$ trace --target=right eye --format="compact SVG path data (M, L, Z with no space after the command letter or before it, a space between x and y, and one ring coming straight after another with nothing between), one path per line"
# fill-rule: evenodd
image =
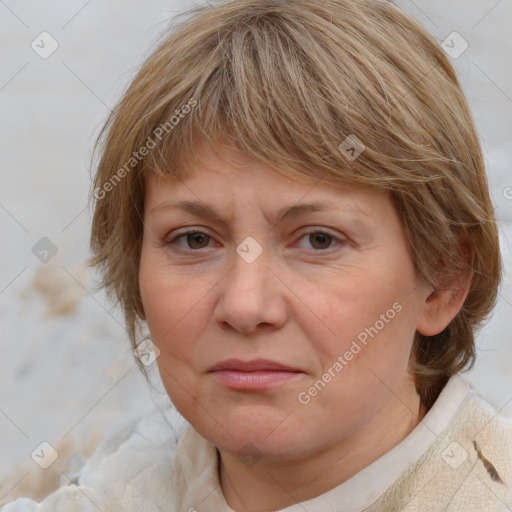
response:
M195 252L201 249L207 248L209 241L214 240L210 236L204 233L199 231L192 230L178 234L175 238L168 242L167 241L167 245L177 245L180 250L187 251L191 251ZM185 246L184 246L178 242L184 241Z

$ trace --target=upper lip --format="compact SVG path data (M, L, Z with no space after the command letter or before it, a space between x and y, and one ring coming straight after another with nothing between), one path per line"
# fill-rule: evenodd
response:
M226 370L251 372L250 371L283 371L298 372L302 370L267 359L256 359L249 361L245 361L238 359L227 359L216 364L209 370L212 372Z

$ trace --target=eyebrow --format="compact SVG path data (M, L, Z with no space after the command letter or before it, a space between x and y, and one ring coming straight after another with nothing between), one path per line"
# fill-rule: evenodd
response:
M162 210L171 210L178 209L199 217L216 221L225 224L224 219L207 204L191 201L166 201L153 208L150 213ZM280 208L275 215L276 222L280 222L285 218L290 218L298 216L302 214L323 211L338 207L338 210L340 205L334 203L317 201L309 203L300 203L293 205ZM353 204L354 210L366 216L370 215Z

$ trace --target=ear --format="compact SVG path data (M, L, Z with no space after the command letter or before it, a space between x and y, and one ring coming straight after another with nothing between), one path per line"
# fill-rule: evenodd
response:
M438 334L444 330L458 313L462 307L469 292L474 270L470 270L466 273L457 275L450 279L445 288L433 291L427 296L423 305L423 311L419 319L416 329L420 334L427 336L432 336Z

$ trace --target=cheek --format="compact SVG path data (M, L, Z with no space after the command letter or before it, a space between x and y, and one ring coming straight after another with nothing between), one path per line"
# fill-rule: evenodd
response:
M213 275L209 277L202 273L202 278L197 278L190 272L178 271L161 261L159 252L143 251L140 264L139 283L142 302L152 341L160 351L157 363L166 388L180 386L172 378L178 378L180 383L191 382L194 378L194 371L209 360L209 351L213 350L210 344L200 342L206 339L204 333L211 321L212 313L212 295L219 276Z
M305 322L302 327L309 333L310 339L317 339L319 348L322 354L322 365L325 369L331 366L338 356L346 356L348 374L356 375L370 370L387 375L401 371L406 367L410 352L414 335L417 315L414 290L415 282L413 271L408 268L387 261L383 263L370 265L338 275L338 280L332 279L325 283L326 287L310 290L309 297L324 325L328 326L328 336L322 338ZM319 325L318 319L314 324Z
M359 420L347 423L347 428L356 428L372 417L390 397L391 390L399 390L405 377L414 333L415 308L411 303L410 288L398 279L399 274L385 276L369 269L366 273L352 273L350 279L337 281L334 286L331 280L329 289L323 288L323 293L317 290L317 295L310 294L312 304L316 299L318 307L324 312L322 319L329 327L329 334L326 338L312 328L305 317L302 328L311 342L315 343L315 353L319 358L318 372L309 385L313 387L302 389L306 393L311 389L316 395L311 402L311 409L320 414L328 414L339 424L339 414L347 414ZM317 394L313 388L317 378L327 385L318 385L323 390ZM337 404L337 410L332 409L332 404Z
M185 417L190 416L190 409L195 402L191 398L199 399L193 384L195 376L191 361L200 361L201 357L200 347L194 341L199 338L204 327L205 316L204 303L206 290L191 284L191 280L171 274L168 270L143 254L140 267L139 284L143 306L152 341L158 348L160 352L156 362L163 384L172 402Z
M158 247L154 248L148 243L143 243L139 271L139 286L144 309L148 322L156 325L163 321L167 322L167 329L171 328L177 317L183 312L192 308L194 301L198 302L199 298L195 298L200 292L193 278L171 267L166 260L165 251Z
M155 342L162 345L162 349L173 340L180 340L180 344L187 345L187 340L194 336L194 327L199 328L201 324L201 294L190 290L190 286L182 285L152 276L145 280L141 287L141 295L147 323ZM194 321L191 323L192 315Z
M177 339L186 334L187 317L200 301L199 290L188 283L154 257L150 250L142 251L139 275L139 284L142 302L148 326L154 343L158 345L161 351L168 351L167 340ZM198 313L194 311L194 318Z

